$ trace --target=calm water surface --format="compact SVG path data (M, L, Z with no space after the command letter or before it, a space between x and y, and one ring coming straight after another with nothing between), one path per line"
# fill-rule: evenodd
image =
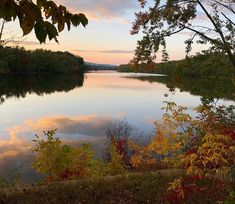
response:
M156 80L150 80L154 76L129 74L102 71L87 73L84 79L70 78L57 79L52 77L45 79L38 78L34 80L22 79L6 80L5 84L0 84L1 91L0 120L0 176L4 176L18 168L22 176L22 181L27 182L31 182L41 177L35 173L31 167L32 158L33 158L32 144L35 134L42 135L43 130L57 129L58 136L62 138L64 142L73 145L78 145L84 142L88 142L99 154L102 150L106 128L111 125L114 121L126 119L133 127L143 132L144 135L149 136L153 133L153 122L161 118L162 112L161 108L164 100L171 100L190 109L200 104L200 96L195 96L186 91L181 91L176 87L174 95L170 92L168 87L163 83ZM222 104L234 104L233 100L218 100ZM40 86L35 85L40 83Z

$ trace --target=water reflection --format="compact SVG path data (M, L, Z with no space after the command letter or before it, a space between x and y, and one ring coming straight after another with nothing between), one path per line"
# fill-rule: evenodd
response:
M137 79L138 79L142 81L148 81L152 83L155 82L166 84L170 91L174 91L176 89L174 88L179 88L181 92L189 92L190 94L200 96L204 98L202 99L222 99L231 100L235 101L235 79L231 78L193 78L174 76L176 77L155 77L157 76L149 77L141 76L139 77L131 77Z
M86 74L85 80L80 76L76 75L72 76L23 76L0 77L0 95L3 103L0 107L0 177L8 174L8 172L20 167L23 181L30 182L40 177L31 169L31 164L34 156L32 140L35 134L41 135L43 130L58 129L57 134L66 143L76 146L84 142L88 142L95 151L100 155L105 141L105 129L112 124L113 121L125 119L133 126L148 136L152 134L154 128L152 122L161 118L163 101L167 99L163 96L169 92L169 88L176 91L171 99L178 104L192 108L196 106L200 103L200 96L209 97L216 97L234 100L234 84L232 85L228 82L211 81L207 82L193 81L184 81L184 79L169 79L165 77L155 77L139 76L135 79L127 77L136 77L132 74L126 74L114 72L95 72ZM9 100L12 98L17 98L17 100ZM198 95L193 97L192 93ZM181 89L181 93L176 87ZM234 103L230 101L227 103Z
M51 75L47 74L49 75L10 75L0 76L0 99L1 103L4 103L7 99L12 98L22 98L26 97L27 94L35 93L38 95L50 94L56 92L63 92L61 91L67 92L77 87L79 87L83 85L84 77L85 76L77 74L71 75Z
M31 166L34 156L32 139L34 139L35 134L42 136L43 130L57 129L57 136L59 136L65 144L68 144L74 146L78 146L84 143L88 143L94 151L95 150L97 156L101 157L103 149L105 142L105 130L116 120L120 120L119 115L115 116L99 115L87 115L83 116L78 116L74 117L62 116L46 117L36 120L26 120L23 124L6 129L9 137L4 139L0 137L0 176L3 177L8 175L9 171L13 171L13 170L18 168L21 175L21 182L25 183L30 183L41 177L35 173Z

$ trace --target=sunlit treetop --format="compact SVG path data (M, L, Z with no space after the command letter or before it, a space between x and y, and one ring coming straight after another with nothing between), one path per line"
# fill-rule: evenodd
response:
M24 36L28 34L33 30L35 31L35 34L40 43L45 43L47 38L50 40L54 39L57 43L58 42L57 38L60 32L64 30L66 25L68 30L73 26L78 27L81 23L84 27L88 24L88 20L85 15L81 13L77 14L73 14L69 12L65 6L61 5L57 6L53 1L45 0L39 0L35 1L31 0L0 0L0 18L7 22L12 21L18 20Z
M163 46L163 57L167 58L168 56L166 52L166 38L185 31L190 33L188 40L185 41L186 45L186 56L190 53L192 45L195 42L201 44L207 44L211 46L209 51L225 53L229 58L231 63L235 68L235 0L152 0L154 1L146 0L138 0L143 8L144 9L136 14L136 20L133 24L131 35L138 34L141 30L144 35L142 40L138 41L138 45L135 54L135 58L133 59L133 63L149 63L155 59L157 51Z

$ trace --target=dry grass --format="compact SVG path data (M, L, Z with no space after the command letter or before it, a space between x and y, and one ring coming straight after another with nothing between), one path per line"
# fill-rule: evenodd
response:
M32 203L34 204L39 203L43 204L76 203L87 203L91 204L106 203L152 203L160 203L162 195L167 188L170 181L183 174L182 170L163 170L153 173L132 173L130 174L111 177L106 177L102 179L88 179L65 182L55 183L48 185L39 186L16 189L8 189L0 191L0 203L15 204L28 204Z

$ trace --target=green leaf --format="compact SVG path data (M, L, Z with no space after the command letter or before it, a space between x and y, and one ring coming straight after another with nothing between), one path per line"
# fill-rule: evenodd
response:
M58 32L55 26L49 22L47 20L45 23L46 29L49 39L50 40L54 38L56 42L58 42L57 38L58 34Z
M51 17L53 14L53 10L54 9L50 8L45 11L45 15L47 19Z
M26 18L24 19L20 22L20 26L23 31L23 35L25 35L29 34L32 30L34 26L34 20L32 19Z
M47 6L53 9L53 10L57 10L57 5L52 1L48 1L47 4Z
M11 1L2 1L4 2L0 2L0 18L4 18L7 21L11 21L13 19L14 21L17 15L18 4L17 6L17 4Z
M68 30L70 30L71 26L71 20L72 14L68 12L65 14L65 21L67 25Z
M32 7L34 11L34 12L36 15L36 19L38 20L42 20L42 16L40 8L34 4L33 3Z
M65 22L64 18L63 17L59 19L58 24L58 31L61 32L64 30Z
M84 14L80 13L79 16L80 17L80 21L85 28L88 23L88 20Z
M71 28L71 23L68 19L66 22L67 26L69 32Z
M45 43L47 35L47 32L44 24L40 22L37 22L34 27L35 32L36 36L40 43Z
M40 8L44 7L47 1L45 0L37 0L36 3L39 8Z
M71 21L74 26L78 26L80 23L80 19L79 15L76 14L71 16Z
M19 5L19 9L23 15L25 19L26 18L32 20L36 21L35 20L37 19L38 11L35 10L34 3L33 3L29 1L20 1Z

